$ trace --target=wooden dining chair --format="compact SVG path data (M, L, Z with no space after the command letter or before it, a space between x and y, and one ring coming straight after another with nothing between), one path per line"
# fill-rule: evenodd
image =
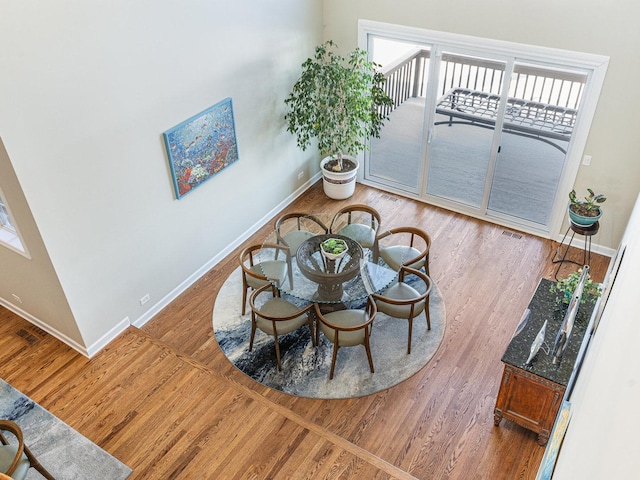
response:
M427 275L430 275L429 270L429 255L431 244L431 238L429 234L423 230L415 227L404 226L387 230L379 234L377 238L377 250L374 254L374 261L377 262L377 254L381 257L389 267L395 270L400 270L401 265L407 266L416 270L424 269Z
M282 215L275 221L275 228L277 243L287 245L292 256L295 256L299 246L308 239L314 236L328 233L329 229L317 216L301 212L295 212Z
M53 476L42 466L24 442L23 432L17 423L9 420L0 420L0 471L13 480L21 480L25 479L30 468L34 468L45 478L49 480L55 480ZM2 431L10 432L15 437L16 443L12 445Z
M323 333L333 344L333 349L331 366L329 378L333 379L337 356L338 348L363 345L365 349L369 364L371 373L374 373L374 368L370 345L371 326L376 315L377 309L373 299L369 295L366 305L364 309L353 309L339 310L324 314L317 303L315 304L316 324L316 336L319 344L319 332L321 329Z
M346 236L356 241L364 248L374 250L378 233L381 223L381 217L378 211L368 205L362 204L352 204L342 208L334 215L329 229L330 233L333 233Z
M431 330L429 306L429 297L433 284L431 278L423 272L402 265L399 273L398 281L383 292L379 294L372 294L377 306L378 311L386 314L391 317L408 320L408 335L407 354L411 354L413 320L424 311L427 324L427 329ZM421 293L413 286L405 282L405 278L410 275L414 275L423 283L425 292Z
M289 253L289 249L286 245L270 244L265 244L261 245L255 244L247 247L240 252L239 257L239 262L242 269L243 294L242 299L242 316L246 313L247 296L249 289L255 290L265 285L272 284L274 289L285 280L288 275L290 283L292 280L292 271L291 258ZM284 254L281 260L276 258L281 250ZM261 256L268 256L268 258L261 258Z
M249 300L252 316L251 334L249 348L252 352L256 330L258 329L274 337L274 341L278 370L281 370L281 357L279 343L279 336L292 332L305 324L309 327L312 343L316 345L312 321L312 306L310 302L306 307L301 308L278 296L278 292L273 292L268 285L264 285L252 293ZM264 299L268 294L269 298Z

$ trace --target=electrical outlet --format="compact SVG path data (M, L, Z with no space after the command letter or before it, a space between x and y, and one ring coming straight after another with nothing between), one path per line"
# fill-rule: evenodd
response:
M22 304L22 300L21 299L18 295L14 294L11 294L15 301L16 301L21 304Z
M299 180L303 179L304 175L304 171L300 171L298 174L298 180Z
M150 299L150 295L148 294L147 294L140 298L139 302L141 306L142 306L147 303Z
M585 155L583 158L582 164L586 166L589 166L591 162L592 158L590 155Z

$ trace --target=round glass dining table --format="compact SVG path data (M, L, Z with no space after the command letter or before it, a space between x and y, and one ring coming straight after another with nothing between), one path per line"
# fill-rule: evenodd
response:
M338 233L346 225L334 222L333 214L310 214L288 219L267 235L259 253L259 261L265 275L279 289L281 293L302 301L323 304L343 304L348 307L362 305L371 293L380 293L396 280L398 271L390 267L377 257L375 249L364 248L353 239ZM321 252L320 243L331 238L343 239L348 247L346 252L341 258L329 259ZM270 277L269 272L278 271L279 278ZM275 261L281 268L272 268Z

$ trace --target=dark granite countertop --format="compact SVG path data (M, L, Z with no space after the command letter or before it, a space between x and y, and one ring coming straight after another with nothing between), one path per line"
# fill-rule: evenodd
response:
M525 370L556 383L567 386L594 308L594 304L588 301L581 304L578 310L572 332L562 360L557 364L552 363L552 352L557 332L560 328L568 306L562 303L558 295L550 292L550 288L555 282L545 279L541 279L528 307L531 313L525 326L519 334L513 337L502 358L503 362ZM546 320L548 321L545 336L545 342L532 362L530 366L525 367L525 363L530 353L532 343Z

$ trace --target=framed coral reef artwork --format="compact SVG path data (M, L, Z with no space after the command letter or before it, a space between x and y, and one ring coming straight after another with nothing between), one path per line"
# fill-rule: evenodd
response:
M181 198L239 159L235 130L234 118L231 97L220 102L163 133L165 145L172 174L177 199Z

